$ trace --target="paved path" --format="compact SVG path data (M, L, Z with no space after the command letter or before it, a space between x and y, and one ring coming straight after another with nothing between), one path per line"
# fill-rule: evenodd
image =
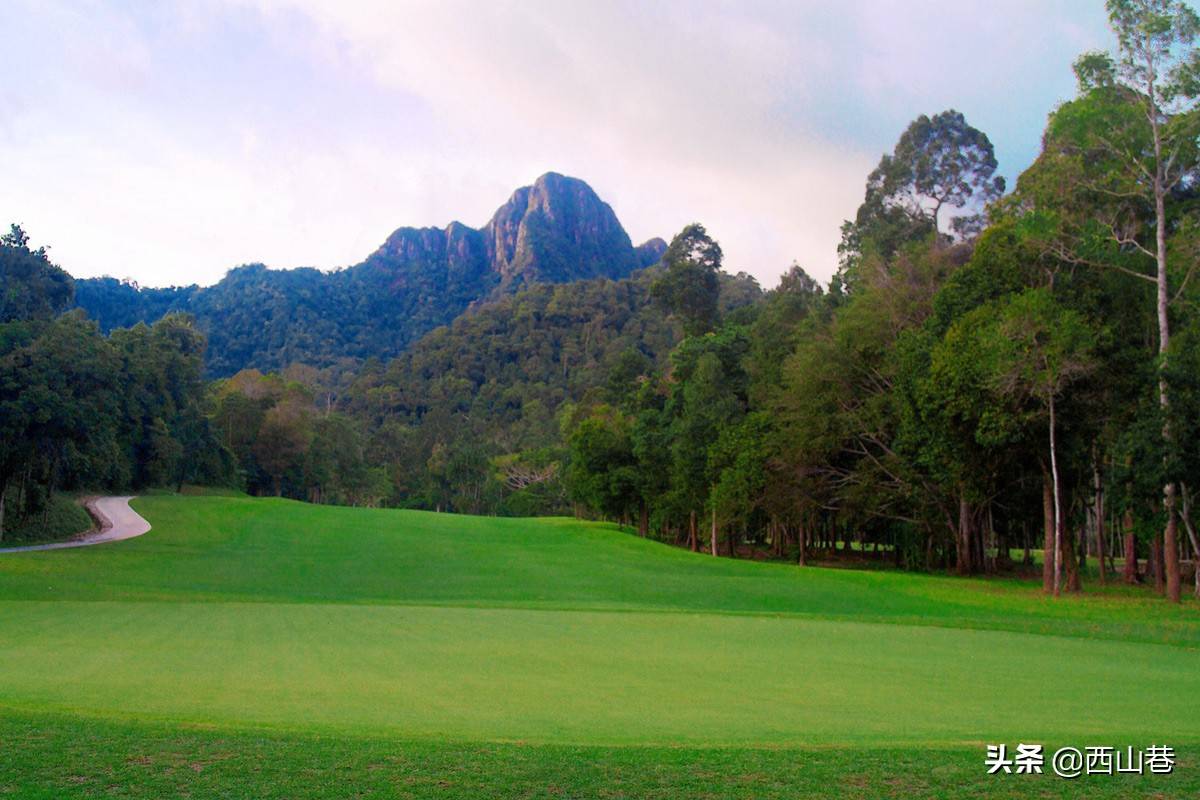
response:
M126 539L142 535L151 529L150 524L128 506L132 496L122 497L103 497L88 501L86 505L94 517L101 521L100 530L90 532L76 539L62 542L9 548L0 548L0 553L6 553L60 549L87 546Z

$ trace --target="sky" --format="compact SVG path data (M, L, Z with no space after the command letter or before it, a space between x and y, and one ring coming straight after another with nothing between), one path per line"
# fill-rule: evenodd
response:
M0 224L18 223L75 277L110 275L148 286L211 284L239 263L332 269L360 262L398 226L444 226L454 219L480 228L516 188L551 170L584 179L613 207L635 244L699 220L723 246L727 271L748 271L769 289L794 261L824 282L836 270L839 228L862 200L866 176L914 117L955 107L990 137L1009 182L1036 157L1047 113L1075 93L1070 64L1081 51L1111 46L1102 0L793 0L786 2L503 0L412 2L389 0L190 0L180 3L8 0L0 5L0 72Z

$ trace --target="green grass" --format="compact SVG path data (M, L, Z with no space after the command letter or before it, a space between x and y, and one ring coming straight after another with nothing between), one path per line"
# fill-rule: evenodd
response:
M55 493L51 496L44 513L35 515L21 524L5 530L3 537L0 541L0 547L18 546L37 543L62 541L70 539L93 528L93 521L78 499L68 494Z
M446 605L574 610L678 611L723 614L796 615L826 619L1014 631L1200 646L1200 606L1190 599L1182 608L1172 607L1150 593L1118 585L1055 601L1042 595L1032 583L1013 580L973 580L886 571L798 568L793 565L716 559L637 538L611 526L564 519L521 520L403 511L322 507L272 499L155 496L133 501L156 527L150 535L117 545L0 559L0 600L9 599Z
M1120 588L1052 601L1031 584L719 560L649 542L607 526L567 520L519 520L321 507L250 498L153 496L134 502L155 527L147 536L101 547L0 557L0 740L24 743L0 750L0 798L9 786L17 796L162 796L188 782L190 796L340 797L348 784L361 796L614 796L815 797L828 793L862 797L979 796L1131 796L1122 792L1186 796L1200 789L1195 697L1200 693L1200 614L1194 601L1175 608L1146 593ZM981 779L984 743L1020 741L1085 745L1169 743L1181 752L1181 769L1171 779ZM280 780L303 767L313 781Z
M1070 782L1053 776L988 776L980 768L980 750L972 747L797 749L771 748L617 747L488 743L451 743L372 737L337 737L206 729L177 725L101 721L41 714L7 714L0 719L0 796L45 800L106 797L139 798L260 798L264 800L382 800L386 798L592 798L666 800L695 797L776 800L919 798L1095 798L1111 799L1195 797L1195 753L1181 753L1176 774L1085 778Z

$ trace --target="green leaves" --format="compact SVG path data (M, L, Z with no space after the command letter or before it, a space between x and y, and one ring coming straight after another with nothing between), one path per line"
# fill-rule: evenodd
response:
M1200 30L1200 18L1192 8L1179 0L1107 0L1110 24L1117 36L1119 51L1116 66L1118 79L1150 97L1155 94L1167 103L1187 103L1196 97L1195 87L1196 61L1192 46Z
M31 250L28 246L28 235L15 223L9 233L0 237L0 324L24 320L45 320L53 317L71 305L74 295L74 281L67 273L50 261L45 248Z
M967 208L971 213L957 215L948 227L962 238L982 226L981 211L1005 192L1005 178L994 174L998 165L988 135L969 125L961 113L951 109L931 117L920 115L902 134L892 154L883 156L875 170L868 176L865 198L853 222L846 221L842 229L840 282L853 289L858 281L862 261L874 257L889 260L904 246L933 235L936 240L946 236L944 211Z
M715 328L719 317L718 302L720 291L719 273L723 256L720 246L709 236L702 225L694 223L684 228L672 241L662 259L666 271L651 287L652 296L663 308L680 319L686 335L693 336L704 334Z
M600 407L593 415L582 421L572 433L569 440L570 460L567 477L569 490L575 499L609 518L623 519L632 514L638 503L638 475L627 423L622 416L613 413L605 407Z

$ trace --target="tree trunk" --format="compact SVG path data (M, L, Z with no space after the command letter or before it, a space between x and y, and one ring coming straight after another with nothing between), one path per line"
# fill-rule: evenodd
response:
M640 506L638 529L639 534L642 538L646 538L648 535L649 525L648 508L647 504L643 501Z
M696 512L692 510L689 515L689 549L693 552L698 552L698 547L697 525L696 516Z
M1043 472L1043 519L1044 525L1043 548L1043 592L1050 593L1054 590L1054 555L1055 543L1053 490L1049 473Z
M1200 540L1193 525L1191 517L1191 499L1186 485L1180 484L1182 499L1182 512L1180 516L1188 535L1192 547L1193 559L1193 571L1194 593L1196 597L1200 598Z
M799 551L798 556L798 566L805 566L806 562L806 544L807 534L805 525L802 521L798 523L797 533L798 547Z
M1067 590L1073 592L1081 592L1080 563L1077 544L1071 529L1064 526L1062 540L1062 559L1064 570Z
M1128 584L1136 584L1138 580L1138 570L1136 541L1133 530L1133 513L1131 509L1126 509L1123 520L1124 560L1122 575L1123 581Z
M711 531L710 535L711 553L712 557L718 557L718 537L717 516L714 504L711 514Z
M1063 530L1062 507L1060 492L1060 481L1057 463L1056 428L1056 415L1054 393L1049 392L1049 440L1054 502L1054 558L1053 595L1057 597L1061 591L1062 563L1062 546Z
M957 549L956 570L959 575L969 575L972 571L972 545L970 507L964 495L960 491L957 539Z
M1166 583L1166 594L1169 601L1176 603L1181 602L1181 582L1179 556L1178 527L1178 515L1175 509L1175 493L1176 487L1174 483L1169 483L1165 489L1164 504L1168 517L1164 535L1164 560Z
M1149 88L1149 99L1152 111L1149 115L1155 158L1155 170L1153 178L1156 233L1156 307L1159 337L1158 387L1160 408L1164 419L1162 433L1164 442L1169 446L1174 439L1169 420L1170 402L1167 378L1167 357L1170 344L1168 266L1166 239L1166 226L1165 199L1169 189L1164 171L1160 122L1156 113L1158 101L1152 77ZM1163 489L1164 510L1167 516L1161 563L1165 567L1167 598L1173 602L1180 602L1181 596L1176 508L1176 485L1169 479Z
M1158 594L1163 594L1165 590L1165 583L1163 559L1163 540L1156 536L1152 539L1150 551L1150 562L1149 566L1152 572L1154 580L1155 590Z
M1101 585L1106 584L1106 570L1105 559L1106 553L1103 490L1096 445L1093 443L1093 487L1094 497L1093 501L1094 529L1098 567L1098 578Z

